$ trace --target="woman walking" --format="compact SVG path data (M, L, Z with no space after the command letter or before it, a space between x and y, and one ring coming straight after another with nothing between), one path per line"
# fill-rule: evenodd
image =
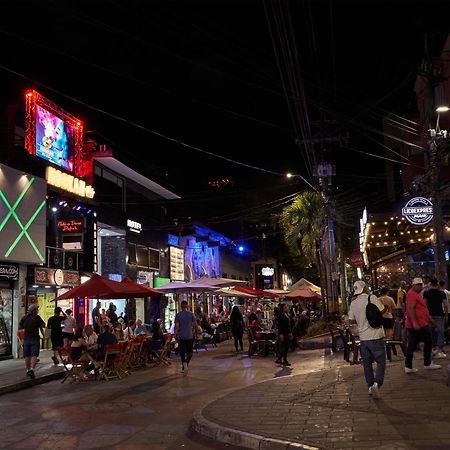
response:
M232 332L234 339L234 344L237 352L239 352L239 348L240 346L240 351L243 351L243 340L244 324L244 320L238 306L234 304L230 317L230 321L232 328ZM239 343L239 347L238 346Z
M290 341L292 341L293 337L291 329L290 318L288 314L288 306L285 304L280 304L280 311L278 319L278 340L279 350L278 357L276 361L277 364L281 364L285 366L289 366L292 365L288 362L287 357Z

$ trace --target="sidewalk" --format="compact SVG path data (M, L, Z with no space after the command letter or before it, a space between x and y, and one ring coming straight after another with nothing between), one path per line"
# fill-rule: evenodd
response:
M24 359L14 359L2 361L0 363L0 395L30 387L34 385L43 383L60 378L64 375L64 367L61 365L55 366L51 358L54 353L50 350L41 350L39 357L40 361L37 365L35 371L35 378L33 381L26 376L25 364Z
M253 449L360 449L373 448L386 450L414 449L433 450L450 448L450 387L446 386L447 368L450 360L436 360L443 368L435 371L423 371L422 353L416 354L414 365L420 372L406 375L403 370L403 358L399 357L387 365L385 383L381 391L381 399L375 400L369 396L364 378L362 365L351 366L344 362L340 353L324 357L326 369L313 373L290 376L289 369L284 369L286 376L280 377L235 391L211 403L196 413L191 426L194 430L210 438Z

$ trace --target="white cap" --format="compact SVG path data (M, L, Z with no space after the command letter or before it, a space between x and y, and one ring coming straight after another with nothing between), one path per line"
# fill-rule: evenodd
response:
M414 278L412 281L412 285L419 284L423 284L423 282L422 278L418 277Z
M35 311L38 310L39 306L37 303L31 303L28 307L28 312L30 313Z
M355 296L356 295L358 295L362 293L366 286L366 284L365 282L361 280L357 280L354 284L353 287Z

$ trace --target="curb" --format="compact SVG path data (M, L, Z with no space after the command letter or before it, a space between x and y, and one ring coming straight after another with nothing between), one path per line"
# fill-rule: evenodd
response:
M229 428L210 421L202 416L202 409L194 413L191 423L191 429L197 433L210 439L221 442L256 450L288 450L292 449L309 450L320 450L319 448L304 444L283 440L271 438L247 432Z
M29 388L36 385L41 384L58 379L63 378L65 373L64 371L59 371L41 376L32 380L31 379L27 380L20 381L20 382L0 387L0 395L21 390L24 389Z

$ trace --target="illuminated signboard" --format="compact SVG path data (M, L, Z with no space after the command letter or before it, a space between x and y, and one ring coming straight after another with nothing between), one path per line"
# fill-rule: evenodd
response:
M82 227L83 225L82 221L72 220L68 221L62 220L58 220L57 223L57 227L63 232L72 232L76 231L78 232L82 231Z
M36 155L44 159L69 171L73 171L74 151L74 132L72 127L61 119L47 110L37 104L35 112L36 116Z
M52 167L47 167L46 172L46 179L48 183L53 186L66 191L77 195L81 197L89 198L93 198L95 194L94 188L82 180L75 177L69 174L60 171Z
M418 225L424 225L430 222L433 218L433 206L431 202L426 198L422 197L416 197L409 200L406 204L402 210L403 215L411 224Z
M140 234L142 230L142 226L141 223L136 222L129 219L127 221L127 225L130 230L130 231Z
M22 172L0 164L0 259L6 261L21 262L31 264L39 264L44 263L46 230L46 197L47 185L45 180Z
M73 172L75 176L82 178L85 176L85 166L83 159L83 125L77 118L68 113L34 90L29 90L25 95L26 109L25 132L25 147L30 155L38 156L43 159L67 171Z
M170 276L172 280L184 281L185 277L184 268L184 250L181 248L170 246Z

